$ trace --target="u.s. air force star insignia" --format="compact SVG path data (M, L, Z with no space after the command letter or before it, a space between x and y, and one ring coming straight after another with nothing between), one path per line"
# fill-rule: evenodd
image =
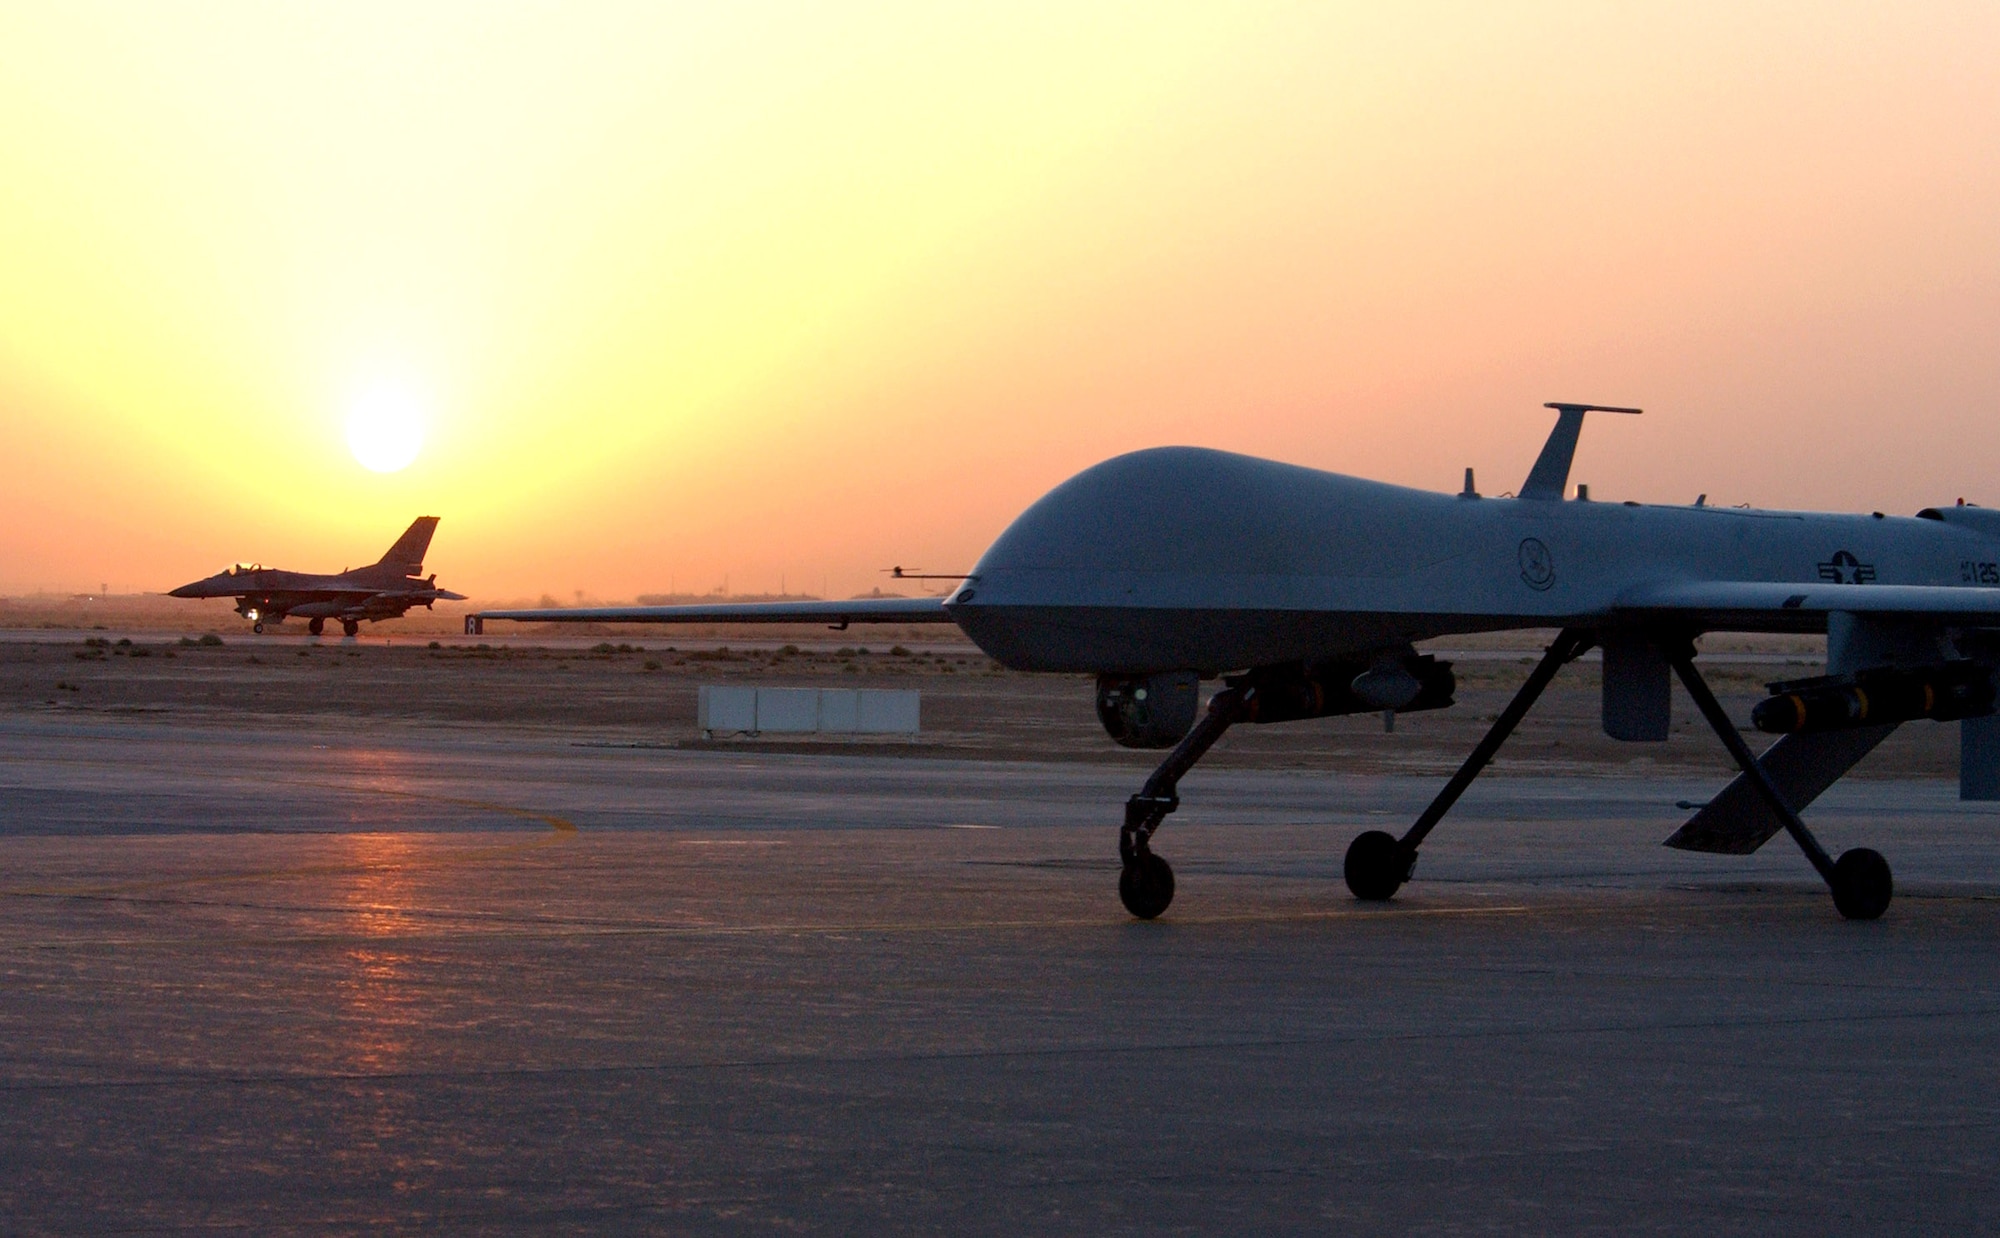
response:
M1818 575L1823 581L1842 584L1862 584L1874 581L1877 574L1874 565L1860 562L1851 551L1842 550L1835 553L1829 560L1818 563Z
M1518 558L1522 579L1532 588L1545 591L1553 584L1555 576L1551 554L1548 547L1540 539L1530 537L1523 540L1519 545Z

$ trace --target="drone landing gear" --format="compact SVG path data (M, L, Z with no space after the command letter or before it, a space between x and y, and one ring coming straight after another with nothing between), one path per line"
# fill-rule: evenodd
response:
M342 628L344 636L352 638L358 635L359 627L358 621L350 620L342 620Z
M1123 865L1119 882L1119 896L1126 909L1137 918L1148 920L1156 918L1170 906L1175 887L1172 869L1165 859L1148 851L1141 851Z
M1410 876L1416 859L1416 850L1386 831L1372 830L1360 835L1351 843L1344 860L1343 873L1346 882L1354 896L1365 901L1388 901Z
M1243 689L1228 688L1212 696L1205 714L1176 746L1139 791L1128 800L1118 845L1123 866L1119 886L1120 899L1131 914L1142 920L1156 919L1170 905L1174 892L1174 875L1166 860L1150 852L1149 841L1166 816L1178 808L1177 782L1243 713L1247 702Z
M1564 664L1578 657L1595 643L1592 634L1565 628L1547 650L1516 695L1451 779L1400 839L1384 831L1374 830L1361 834L1351 844L1344 860L1344 878L1354 896L1364 901L1388 901L1410 877L1417 859L1417 848L1491 760Z
M1693 663L1693 648L1685 644L1665 649L1668 659L1702 715L1771 810L1829 886L1836 908L1845 919L1870 921L1883 915L1893 897L1893 879L1889 865L1879 853L1867 848L1850 849L1834 860L1809 830L1723 710Z
M314 636L319 636L323 634L325 622L323 618L316 617L309 620L308 627L309 633Z

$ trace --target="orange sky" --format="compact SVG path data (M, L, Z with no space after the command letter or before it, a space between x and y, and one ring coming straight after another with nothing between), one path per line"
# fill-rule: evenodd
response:
M445 516L429 564L446 584L484 599L699 589L860 591L891 563L963 570L1020 507L1075 470L1122 449L1190 441L1449 491L1471 463L1488 493L1517 486L1549 426L1548 398L1643 404L1648 415L1591 424L1574 473L1601 497L1892 510L2000 493L2000 8L1989 4L889 5L65 4L0 6L0 591L167 588L241 558L326 571L376 556L415 514ZM343 422L358 393L387 386L427 410L423 452L402 472L369 473L349 454Z

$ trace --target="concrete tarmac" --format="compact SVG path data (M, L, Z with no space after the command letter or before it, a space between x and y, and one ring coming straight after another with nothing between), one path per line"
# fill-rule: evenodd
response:
M1860 1232L1987 1229L2000 1205L2000 810L1958 803L1943 781L1850 781L1807 814L1830 848L1875 845L1896 865L1898 900L1878 924L1842 923L1805 862L1781 837L1749 859L1686 855L1657 844L1715 784L1679 777L1482 779L1427 845L1417 880L1389 907L1358 906L1339 883L1340 856L1355 831L1407 822L1439 780L1197 769L1157 844L1180 875L1179 898L1160 922L1133 923L1116 903L1115 827L1132 772L1089 766L584 745L495 727L259 730L53 714L0 719L0 1232L537 1232L950 1230L955 1232L1488 1231Z

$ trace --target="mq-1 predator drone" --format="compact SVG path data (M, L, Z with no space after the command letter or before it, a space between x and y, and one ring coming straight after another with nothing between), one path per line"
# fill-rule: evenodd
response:
M1675 675L1743 773L1665 841L1682 849L1748 855L1781 829L1792 835L1849 919L1879 918L1893 897L1889 864L1868 847L1831 857L1798 814L1905 720L1962 720L1961 797L2000 800L2000 719L1993 715L2000 640L2000 511L1960 505L1925 509L1911 518L1590 501L1583 486L1569 499L1568 475L1585 413L1640 410L1556 402L1557 423L1517 496L1493 500L1467 484L1456 497L1189 446L1143 450L1104 461L1063 483L1021 513L947 597L494 611L467 617L469 633L489 619L604 622L954 623L987 654L1014 670L1095 674L1099 718L1118 744L1172 750L1124 810L1119 895L1133 916L1157 918L1174 898L1173 870L1150 844L1178 803L1177 783L1230 727L1372 711L1413 711L1450 706L1456 686L1449 663L1415 652L1414 642L1447 635L1530 628L1561 629L1509 705L1416 822L1399 836L1373 829L1352 840L1343 876L1357 899L1389 900L1412 875L1421 843L1490 760L1561 667L1594 646L1603 649L1602 728L1618 741L1666 740ZM1696 667L1694 639L1705 632L1826 633L1826 676L1772 686L1753 723L1781 737L1760 756L1751 751ZM1220 677L1225 685L1200 709L1200 681Z

